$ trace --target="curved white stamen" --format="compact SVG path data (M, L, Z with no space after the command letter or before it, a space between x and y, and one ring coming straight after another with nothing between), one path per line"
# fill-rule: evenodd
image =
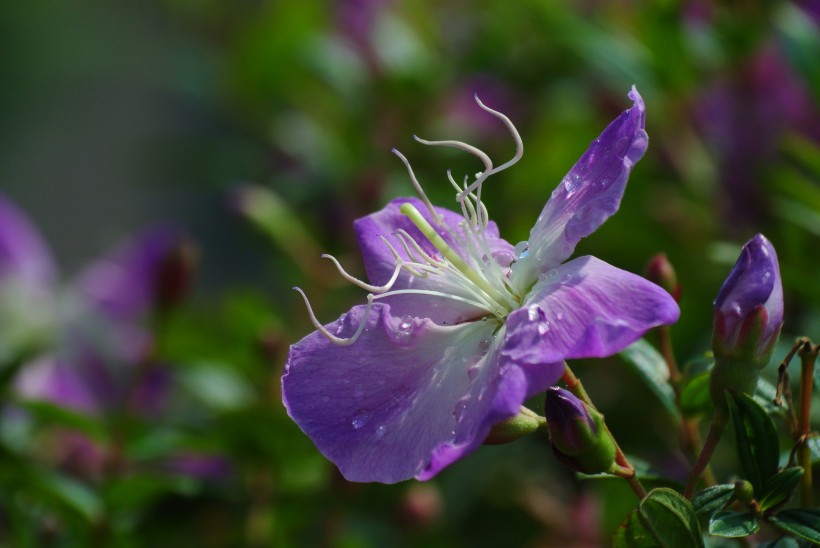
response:
M364 330L371 311L372 303L374 299L374 295L370 294L367 297L367 304L366 309L360 321L358 328L352 337L345 339L338 337L327 330L317 319L306 295L299 287L292 288L299 293L302 297L306 306L310 319L315 328L333 343L342 346L346 346L351 345L356 342Z
M474 98L480 108L493 115L497 118L501 120L510 132L515 142L516 148L516 153L512 159L494 169L494 174L510 167L519 161L523 155L523 140L512 122L506 115L487 106L480 100L477 94L474 94Z
M406 289L404 290L397 290L393 291L388 294L376 295L372 297L375 300L399 294L414 294L429 295L448 299L455 300L469 304L478 308L486 310L486 305L480 302L471 300L464 297L432 290L424 290Z
M492 171L493 167L492 161L487 154L476 147L460 141L452 140L444 140L434 141L426 140L414 135L413 138L419 143L430 146L443 146L456 148L469 153L479 158L485 167L485 171Z
M401 238L403 243L407 240L413 248L422 258L424 260L433 266L440 267L444 266L444 263L434 258L425 252L412 236L403 229L399 229L396 234Z
M401 262L404 269L412 275L417 277L424 278L428 277L428 273L422 273L416 270L409 265L398 253L394 247L383 235L379 235L379 237L385 244L394 256L395 260Z
M343 278L353 284L372 293L383 293L389 290L395 282L402 268L402 261L400 258L396 260L396 265L393 274L387 283L379 286L369 284L347 273L343 268L336 258L328 254L322 254L322 258L330 259L335 265L338 271Z
M420 183L416 177L410 164L406 157L399 151L396 148L390 149L404 164L407 170L414 188L422 201L428 209L432 217L436 222L437 224L441 224L440 218L433 205L423 190Z

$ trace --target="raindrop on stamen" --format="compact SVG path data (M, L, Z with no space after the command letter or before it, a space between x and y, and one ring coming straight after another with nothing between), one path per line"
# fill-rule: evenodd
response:
M358 430L366 425L370 419L369 413L365 410L361 410L355 414L351 421L352 429Z
M531 321L535 321L539 319L540 311L541 313L539 306L537 305L530 305L528 308L528 319Z

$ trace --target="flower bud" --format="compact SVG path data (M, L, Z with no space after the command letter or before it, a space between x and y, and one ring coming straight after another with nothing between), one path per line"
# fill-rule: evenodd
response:
M556 387L552 387L547 390L546 397L545 410L552 448L555 455L562 463L577 471L589 474L608 472L615 461L615 445L604 424L603 415L593 408L589 407L567 390Z
M645 277L650 281L663 288L678 302L680 302L681 288L678 282L675 270L665 254L661 253L654 256L647 265L645 271Z
M532 434L540 428L544 426L544 419L523 406L520 412L516 415L493 425L492 430L484 442L485 445L496 445L510 443L526 435Z
M777 256L772 244L762 235L758 234L745 245L736 263L722 287L714 303L714 321L712 347L716 361L710 381L710 391L713 402L721 408L725 408L724 391L728 389L753 394L756 388L760 369L768 363L783 324L783 294Z

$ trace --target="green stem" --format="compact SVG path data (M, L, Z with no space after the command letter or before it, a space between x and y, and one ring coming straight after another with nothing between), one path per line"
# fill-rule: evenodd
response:
M614 437L604 421L604 426L616 449L615 462L611 470L612 473L626 479L632 489L641 500L648 494L637 476L634 468L628 460ZM580 380L574 374L568 365L565 365L565 370L562 378L566 385L568 390L593 409L597 410L596 406L594 405Z
M798 461L804 472L801 482L800 493L800 502L802 507L809 508L813 506L811 453L807 441L809 437L811 427L810 423L812 391L814 376L814 369L820 345L813 346L809 343L804 345L799 352L801 360L801 376L799 402L800 400L799 413L798 433L800 446L798 452Z
M697 485L713 454L728 424L728 414L724 411L716 409L711 421L710 428L703 446L697 459L689 475L688 481L683 494L687 499L691 498Z

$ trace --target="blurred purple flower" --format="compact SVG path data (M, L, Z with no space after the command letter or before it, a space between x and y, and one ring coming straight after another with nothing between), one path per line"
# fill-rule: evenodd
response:
M783 293L777 257L774 247L762 234L758 234L745 244L737 261L721 289L714 303L714 348L716 357L720 359L726 356L737 356L746 357L750 363L765 365L782 328L784 312Z
M758 52L728 78L724 77L713 86L697 101L698 107L696 117L707 139L715 150L721 181L726 191L727 227L757 221L765 214L768 201L761 184L767 172L766 168L776 159L781 139L790 132L798 132L820 144L820 112L808 91L775 48L767 48Z
M797 0L795 3L813 20L816 25L820 26L820 1L816 0Z
M607 356L619 351L656 325L677 321L679 310L673 299L660 287L588 255L565 263L580 240L598 228L618 208L630 170L647 149L643 101L634 88L629 95L635 103L605 129L555 189L532 230L529 241L513 246L501 239L480 198L483 180L518 161L522 152L521 140L508 118L479 104L506 124L519 146L514 160L496 168L485 154L466 144L449 141L436 143L468 151L485 162L485 169L468 188L457 187L462 214L431 206L401 154L421 199L399 199L354 223L371 286L339 270L346 278L371 292L367 306L358 306L324 328L309 311L317 330L291 347L282 381L284 404L293 419L348 480L392 483L414 477L425 480L481 445L495 423L516 415L525 399L543 391L563 375L565 359Z
M133 404L135 411L155 412L168 389L168 375L151 362L152 334L143 324L157 307L157 291L169 260L177 249L189 244L181 231L168 227L158 227L147 231L106 257L90 265L67 292L58 295L54 282L56 275L51 256L40 235L23 213L7 199L0 195L0 292L14 292L23 283L38 292L49 295L52 306L46 313L51 317L54 332L50 346L23 366L15 381L18 393L24 398L41 399L86 413L103 413L127 402ZM0 313L5 323L13 324L20 319L5 308Z

